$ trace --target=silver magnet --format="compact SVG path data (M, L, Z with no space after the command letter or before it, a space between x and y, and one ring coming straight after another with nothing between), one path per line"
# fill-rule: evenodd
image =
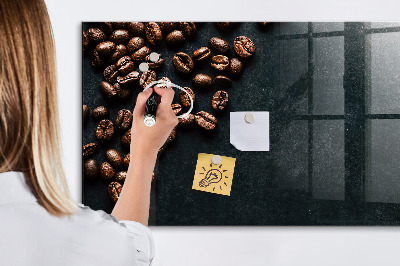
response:
M220 164L222 160L221 156L217 155L214 155L212 158L212 163L216 165L219 165Z
M157 62L159 59L159 54L155 52L152 52L149 56L150 61L155 62Z
M147 72L149 70L149 66L148 63L142 62L139 66L139 70L142 72Z
M246 113L244 118L246 122L251 124L252 123L255 121L255 117L253 113L247 112L249 113Z

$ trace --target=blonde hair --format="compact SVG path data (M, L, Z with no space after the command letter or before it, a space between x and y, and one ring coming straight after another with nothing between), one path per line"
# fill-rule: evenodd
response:
M77 207L70 195L62 165L62 155L60 139L57 97L57 83L54 40L50 21L45 4L43 0L0 0L0 172L13 171L20 171L24 173L28 184L42 206L51 214L57 216L72 215Z

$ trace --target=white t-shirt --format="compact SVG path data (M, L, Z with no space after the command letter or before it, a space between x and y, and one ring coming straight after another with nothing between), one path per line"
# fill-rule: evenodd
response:
M133 265L137 266L150 265L154 256L154 242L152 234L149 228L137 222L124 220L119 222L115 217L100 210L95 211L86 206L80 204L76 213L70 218L66 217L60 218L51 215L40 205L26 183L23 173L19 172L0 173L0 265L36 265L40 266L53 265L83 266L94 265Z

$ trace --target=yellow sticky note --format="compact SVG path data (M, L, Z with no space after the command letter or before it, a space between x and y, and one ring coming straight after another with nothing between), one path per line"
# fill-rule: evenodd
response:
M221 161L219 164L215 164L212 162L213 154L199 153L193 183L192 189L197 190L213 193L230 196L231 186L232 186L233 176L236 158L221 156Z

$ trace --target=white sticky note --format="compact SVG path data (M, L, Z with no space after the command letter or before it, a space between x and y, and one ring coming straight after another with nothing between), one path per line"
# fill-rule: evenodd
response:
M269 151L269 112L263 111L246 111L244 112L230 112L230 142L233 146L239 150L244 151ZM254 121L251 123L246 122L245 118L247 113L252 113L254 116Z

